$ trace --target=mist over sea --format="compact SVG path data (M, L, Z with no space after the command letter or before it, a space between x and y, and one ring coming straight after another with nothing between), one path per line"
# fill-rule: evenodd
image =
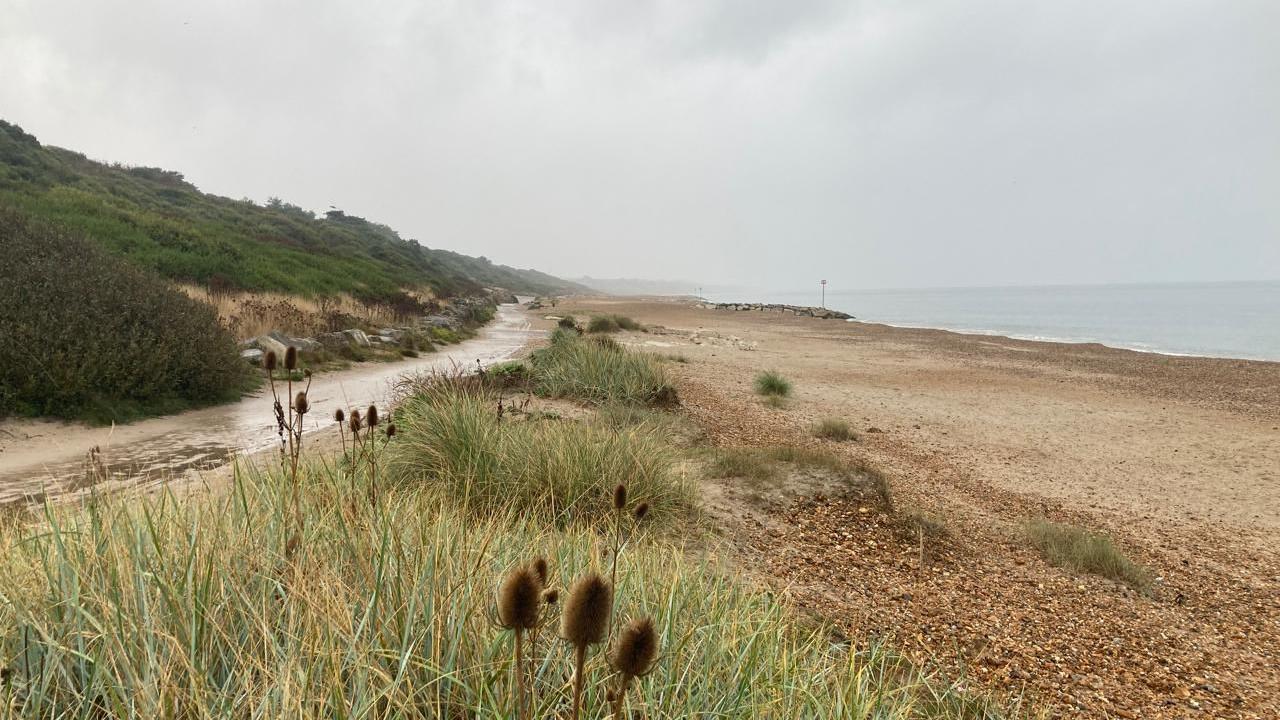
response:
M852 313L858 320L907 327L923 327L1059 342L1095 342L1114 347L1161 353L1280 361L1280 281L1246 282L874 290L844 290L833 280L826 293L826 307ZM707 299L718 302L770 302L817 306L821 298L816 282L811 291L738 291L706 294Z

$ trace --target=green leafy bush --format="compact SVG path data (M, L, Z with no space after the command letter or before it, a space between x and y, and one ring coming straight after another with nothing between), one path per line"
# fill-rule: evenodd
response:
M187 297L158 278L102 252L86 239L39 224L17 212L0 210L0 263L6 277L0 284L0 402L0 412L88 419L99 422L128 420L136 417L235 399L252 381L247 365L240 360L234 338L220 325L212 308Z
M592 317L588 324L587 331L591 333L611 333L623 330L641 330L642 326L632 318L622 315L613 314L609 315L601 315Z

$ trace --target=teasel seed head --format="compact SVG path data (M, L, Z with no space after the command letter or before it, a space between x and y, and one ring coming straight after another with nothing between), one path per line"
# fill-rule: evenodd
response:
M658 637L651 619L646 617L633 620L626 625L619 634L609 657L610 663L614 669L626 677L640 677L646 675L652 668L658 653Z
M395 436L397 431L396 425L393 423L389 423L386 428L386 437L390 438Z
M541 585L545 587L548 583L549 573L549 567L547 561L543 556L538 556L531 564L533 570L538 578Z
M537 626L541 586L534 572L529 567L521 566L511 571L504 581L500 590L499 605L499 620L504 628L518 630L527 630Z
M358 432L362 426L361 416L358 410L353 409L349 421L349 428L353 433Z
M613 507L617 510L621 510L626 506L627 498L627 489L625 485L620 483L615 488L613 496Z
M299 391L296 396L294 403L294 409L299 415L303 415L307 413L309 409L309 402L305 392Z
M292 371L297 367L297 349L293 346L288 346L285 353L284 363L286 370Z
M640 502L634 510L634 516L637 522L643 520L650 510L650 504L647 502Z
M345 422L345 413L341 408L337 408L334 413L334 418L335 422L341 424Z
M379 420L378 415L378 411L375 405L370 405L366 414L366 421L370 428L378 425Z
M557 603L559 599L559 590L555 588L550 588L543 591L542 596L543 602L549 605L553 605Z
M264 361L264 365L267 371L274 371L276 368L278 363L278 359L274 351L267 351Z
M561 636L574 647L583 647L601 642L605 638L612 606L613 590L599 574L592 572L579 578L570 590L562 616Z

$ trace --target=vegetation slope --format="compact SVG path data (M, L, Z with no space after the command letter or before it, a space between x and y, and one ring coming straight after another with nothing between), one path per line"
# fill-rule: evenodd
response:
M273 197L265 206L203 193L176 171L101 163L69 150L44 145L20 127L0 120L0 205L83 234L109 252L171 280L228 290L273 291L311 296L347 294L367 302L394 303L408 291L428 291L439 298L475 292L486 286L502 287L516 293L553 294L577 291L581 286L532 270L520 270L448 251L428 248L383 225L333 209L322 217Z

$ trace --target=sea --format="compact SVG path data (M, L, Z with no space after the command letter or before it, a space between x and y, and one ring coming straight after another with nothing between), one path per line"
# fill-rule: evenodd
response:
M1075 343L1099 343L1107 346L1154 353L1280 361L1280 281L1147 284L1079 285L853 290L839 289L833 280L825 295L825 306L851 314L858 320L904 327L937 328L966 333L1001 335L1020 339ZM704 294L707 300L718 302L761 302L816 306L824 302L817 283L812 290L729 291Z

